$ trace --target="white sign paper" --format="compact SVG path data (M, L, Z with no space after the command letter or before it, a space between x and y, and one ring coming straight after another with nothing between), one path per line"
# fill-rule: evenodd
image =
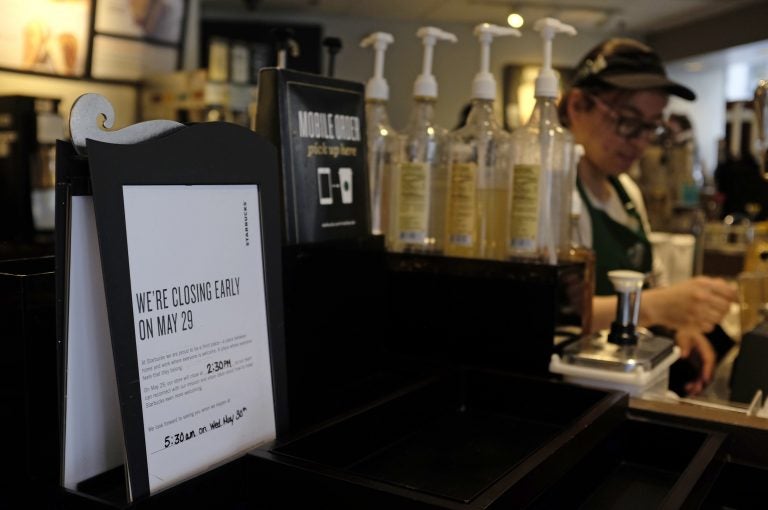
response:
M140 381L150 494L199 473L276 436L269 351L257 185L123 186L136 348Z
M68 275L68 311L66 353L66 376L65 443L62 484L74 491L79 482L120 466L123 461L123 433L119 411L119 404L102 275L92 197L88 196L73 196L71 200L69 268Z

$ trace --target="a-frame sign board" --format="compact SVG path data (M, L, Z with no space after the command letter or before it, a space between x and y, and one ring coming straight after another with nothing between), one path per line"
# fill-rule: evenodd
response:
M117 396L122 434L118 434L127 477L128 501L144 498L212 469L275 437L284 415L275 402L281 403L283 346L280 215L275 148L247 129L227 123L207 123L158 131L137 144L116 135L117 144L88 138L85 142L92 189L92 211L72 203L72 196L59 202L67 225L65 265L67 287L59 293L65 303L63 366L65 375L63 412L65 428L86 407L93 411L94 402L78 402L78 378L100 384ZM108 339L91 334L85 341L112 355L115 373L98 366L81 366L73 374L71 353L83 338L74 338L71 325L84 321L104 320L97 311L76 307L74 287L92 286L92 282L73 281L73 277L103 281ZM80 454L90 439L70 432L64 444L64 460ZM102 271L95 267L75 273L69 270L75 262L96 248ZM72 232L84 233L98 245L77 244ZM68 484L81 482L73 474ZM97 291L91 302L100 305ZM75 318L70 311L77 309L81 315ZM109 141L109 132L98 136Z

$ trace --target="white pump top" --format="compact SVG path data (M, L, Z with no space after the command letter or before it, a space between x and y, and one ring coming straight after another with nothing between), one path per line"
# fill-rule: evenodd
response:
M535 96L540 97L557 98L559 90L558 78L552 68L551 58L552 54L552 42L556 34L563 33L573 36L577 33L574 27L563 23L556 19L547 17L538 20L534 25L534 30L541 32L541 35L544 42L544 57L543 64L535 83Z
M414 97L436 98L438 94L438 85L432 72L433 54L434 46L438 40L449 41L454 43L458 40L455 35L434 27L422 27L416 32L417 37L422 38L424 49L422 73L416 78L413 91Z
M494 37L501 36L515 36L519 37L522 34L517 30L513 28L499 26L486 23L482 23L474 28L474 34L477 36L481 46L481 56L480 69L473 80L472 95L473 99L479 99L494 100L496 96L496 83L494 78L490 71L490 46Z
M620 293L636 292L642 289L645 278L644 274L636 271L626 270L613 270L608 272L608 276L616 291Z
M362 48L373 46L375 53L374 70L374 74L368 81L366 85L366 99L376 99L386 101L389 99L389 89L388 84L383 75L384 65L384 55L389 44L394 43L394 38L391 34L383 32L376 32L369 35L362 40L360 44Z

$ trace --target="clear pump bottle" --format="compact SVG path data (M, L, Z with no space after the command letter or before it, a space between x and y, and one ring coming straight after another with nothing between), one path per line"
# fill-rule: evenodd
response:
M434 123L434 110L438 92L437 83L432 73L433 49L438 40L457 42L455 35L433 27L421 27L416 35L423 40L424 52L422 73L418 76L414 84L414 101L409 120L400 138L397 163L393 166L391 186L392 191L390 209L390 231L387 237L389 250L396 251L439 253L443 247L445 220L446 171L444 153L447 131Z
M556 101L559 92L558 79L551 65L551 53L552 41L557 33L576 34L575 29L552 18L544 18L537 21L534 28L541 33L544 44L544 63L535 84L536 103L532 114L526 125L515 130L512 135L513 152L513 172L511 194L509 226L509 256L539 259L555 265L559 254L570 249L569 226L570 206L573 186L571 168L573 153L573 140L571 134L559 124Z
M371 230L374 235L386 234L389 225L390 177L393 156L397 149L397 136L388 119L387 104L389 97L389 87L383 76L384 62L384 55L388 45L394 42L393 35L382 32L374 32L360 42L361 47L373 47L375 52L374 75L366 84L366 112L369 186L370 190Z
M485 23L475 27L474 33L478 37L481 47L481 67L473 82L472 105L465 125L450 134L448 150L448 180L445 254L453 256L498 259L505 258L506 223L509 183L509 136L498 124L494 110L494 102L496 95L496 82L489 71L490 45L494 37L500 36L521 35L517 30Z

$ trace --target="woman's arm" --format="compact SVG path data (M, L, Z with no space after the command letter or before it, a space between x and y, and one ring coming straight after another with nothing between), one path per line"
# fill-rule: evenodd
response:
M672 329L692 328L704 332L709 332L720 322L729 311L731 302L736 300L736 290L723 279L699 276L670 286L650 289L642 292L641 299L639 326L659 325ZM595 296L593 300L593 314L592 327L593 331L609 328L616 316L617 296Z
M723 279L702 276L698 276L667 287L654 288L644 292L642 297L640 319L641 325L661 325L672 329L693 328L706 333L712 330L724 317L730 309L730 304L737 299L737 294L735 289Z

